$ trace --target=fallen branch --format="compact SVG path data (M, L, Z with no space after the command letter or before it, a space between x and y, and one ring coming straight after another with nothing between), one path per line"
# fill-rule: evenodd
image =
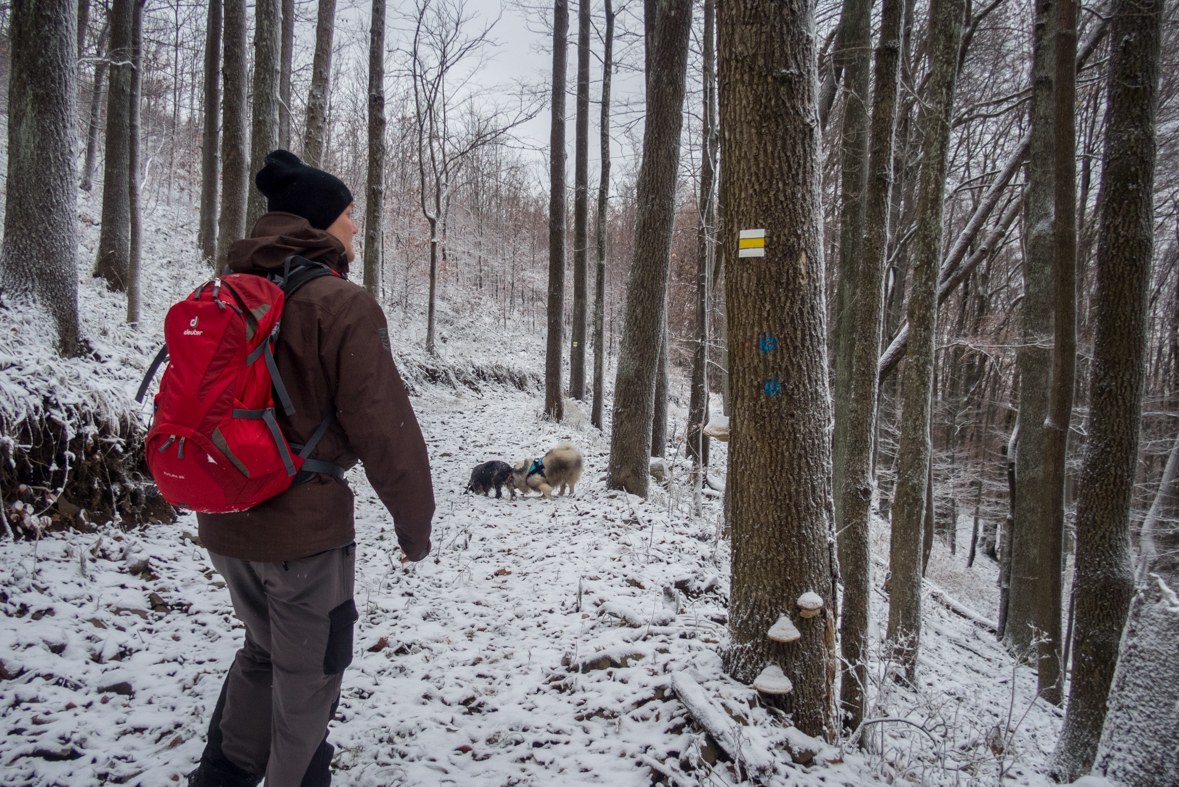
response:
M696 722L715 740L717 744L728 756L751 772L762 773L771 771L775 765L766 748L753 745L742 745L743 732L721 709L717 708L694 679L683 671L672 674L671 685L676 696Z

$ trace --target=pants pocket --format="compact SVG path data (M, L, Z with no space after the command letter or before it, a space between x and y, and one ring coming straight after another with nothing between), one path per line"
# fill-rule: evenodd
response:
M329 612L330 630L324 657L323 666L324 674L329 675L342 673L352 662L354 626L359 617L353 599L349 599Z

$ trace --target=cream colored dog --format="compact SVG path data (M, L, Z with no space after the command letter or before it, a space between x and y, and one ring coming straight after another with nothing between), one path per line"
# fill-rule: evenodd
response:
M522 461L514 467L509 482L524 494L531 490L539 491L545 498L552 499L552 490L559 489L561 494L573 494L575 485L580 479L583 467L582 456L578 448L571 441L563 441L539 459Z

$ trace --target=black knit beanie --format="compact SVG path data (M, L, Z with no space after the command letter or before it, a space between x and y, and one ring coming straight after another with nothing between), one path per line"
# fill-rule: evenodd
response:
M292 213L307 219L314 228L324 230L331 226L353 200L350 190L340 179L319 169L303 164L297 156L281 148L267 155L265 165L255 176L255 185L266 198L268 211L279 211Z

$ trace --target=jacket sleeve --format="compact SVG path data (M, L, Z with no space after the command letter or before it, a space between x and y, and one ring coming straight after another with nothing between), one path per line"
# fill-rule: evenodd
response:
M425 441L391 353L386 320L377 302L366 293L360 292L352 298L346 313L338 315L330 334L332 346L323 357L336 359L335 379L338 383L334 398L338 419L370 482L393 519L399 545L411 561L423 560L430 552L431 522L435 507L430 466Z

